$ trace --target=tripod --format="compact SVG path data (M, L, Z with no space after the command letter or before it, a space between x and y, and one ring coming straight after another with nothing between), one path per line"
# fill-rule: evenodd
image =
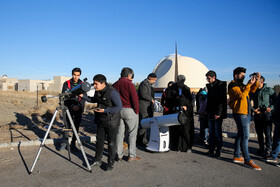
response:
M40 146L38 151L34 162L31 168L30 173L32 173L38 159L43 146L45 146L45 142L47 138L54 121L58 111L61 110L63 111L63 120L64 124L68 124L66 122L66 115L67 115L71 125L72 129L77 140L78 144L80 148L86 163L89 171L91 172L91 167L86 156L82 145L76 129L71 116L68 108L64 105L65 95L60 94L59 97L60 103L59 101L60 106L58 107L57 108L54 113L48 128L43 140ZM67 145L68 151L69 160L71 160L70 155L70 148L68 138L68 132L66 132L67 141ZM66 129L67 131L70 129Z

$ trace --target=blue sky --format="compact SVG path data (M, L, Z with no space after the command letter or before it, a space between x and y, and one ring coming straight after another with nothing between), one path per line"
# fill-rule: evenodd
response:
M7 74L9 78L30 79L52 79L54 75L71 76L71 70L75 67L80 67L83 71L82 78L87 77L91 83L93 75L100 73L106 75L110 83L118 79L121 69L126 66L133 68L135 72L135 82L140 82L148 75L162 58L174 52L175 40L178 46L178 51L180 55L192 57L204 63L208 69L214 69L221 80L232 80L232 71L235 67L242 66L247 69L248 74L257 71L264 75L269 85L280 84L280 1L276 0L153 0L130 1L120 0L116 1L72 0L0 0L0 22L1 26L0 33L0 76Z

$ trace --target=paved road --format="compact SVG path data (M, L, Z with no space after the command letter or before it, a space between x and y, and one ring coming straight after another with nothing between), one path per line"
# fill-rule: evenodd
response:
M38 161L32 174L29 176L29 171L34 160L39 146L26 147L0 148L0 176L1 186L279 186L280 182L280 168L262 161L260 157L253 154L251 155L254 160L262 169L262 171L255 171L247 168L240 164L232 163L233 139L225 138L224 148L222 154L222 158L218 160L203 155L207 150L196 143L193 149L193 153L179 153L171 151L167 153L152 153L141 150L138 150L138 155L142 157L142 161L131 163L124 161L116 163L113 171L108 172L104 171L105 163L99 168L92 168L92 173L88 172L83 160L81 153L71 155L72 161L68 161L67 151L58 152L52 145L42 150ZM84 145L85 151L90 161L93 159L95 144L89 143ZM250 152L252 153L256 151L257 144L255 140L250 141ZM104 155L103 161L107 161L107 154Z

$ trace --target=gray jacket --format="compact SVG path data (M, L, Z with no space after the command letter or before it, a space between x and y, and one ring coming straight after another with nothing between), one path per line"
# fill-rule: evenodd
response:
M148 117L148 110L150 110L149 108L151 105L153 99L152 94L152 90L150 82L149 83L148 79L145 79L145 80L141 82L138 89L139 105L139 111L140 115L144 118Z

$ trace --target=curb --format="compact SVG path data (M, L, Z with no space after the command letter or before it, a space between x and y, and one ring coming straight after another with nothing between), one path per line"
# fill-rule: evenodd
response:
M8 143L0 143L0 148L14 147L21 146L32 146L41 145L41 143L43 139L39 139L37 140L23 141ZM80 138L81 142L95 142L96 140L96 136L81 136ZM46 138L45 145L52 145L56 143L57 142L59 142L63 139L61 138L58 138L54 139L47 139ZM72 139L70 136L69 141L69 143Z

